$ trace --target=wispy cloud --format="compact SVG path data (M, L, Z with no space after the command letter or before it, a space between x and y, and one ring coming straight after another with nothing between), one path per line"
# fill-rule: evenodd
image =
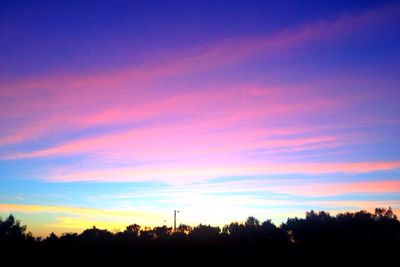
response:
M100 73L96 75L83 76L59 75L55 77L45 77L1 86L1 94L4 99L0 112L2 117L21 122L11 129L4 130L0 144L7 144L18 143L45 136L50 132L65 131L71 131L98 125L132 122L157 116L168 106L177 107L174 102L176 98L172 97L160 100L160 95L172 95L160 92L155 85L159 83L158 79L166 76L189 75L194 72L203 71L209 71L214 68L240 62L250 57L260 54L274 55L278 52L282 52L313 41L338 38L381 21L388 17L394 16L400 12L397 7L389 7L353 15L345 15L334 21L308 24L265 36L258 36L251 38L227 40L213 45L201 46L193 51L177 53L173 56L165 55L165 59L159 62L125 69L109 73ZM190 107L193 102L189 101L186 105ZM29 114L29 120L23 119ZM55 114L49 118L48 113ZM150 100L149 104L142 104Z
M128 225L134 222L144 225L154 226L162 218L166 216L161 213L139 210L123 210L113 209L113 210L89 208L66 206L35 205L15 204L8 204L0 203L0 213L14 213L31 214L35 216L39 214L47 214L53 218L53 222L46 222L45 224L33 229L37 235L45 235L54 230L57 233L61 233L71 231L77 231L86 229L96 225L99 227L106 228L110 230L117 229L123 230Z
M143 167L128 168L94 169L88 171L82 170L55 170L44 179L49 181L60 182L94 181L101 182L120 182L155 181L161 181L173 184L185 184L224 177L282 174L307 174L314 175L332 173L366 173L371 172L395 170L400 168L400 161L390 161L388 162L362 162L340 163L275 163L259 162L258 164L246 165L242 163L238 163L234 166L230 165L222 166L218 166L218 163L206 166L197 166L191 167L173 166L169 165L164 167L158 166L147 165Z
M1 179L22 175L46 186L72 186L124 183L134 186L141 181L143 189L102 196L94 189L91 196L93 201L105 206L116 203L115 210L64 206L8 204L0 204L0 212L16 212L29 215L45 214L51 217L45 229L72 230L96 226L121 229L128 223L161 224L168 216L167 209L183 207L182 219L194 223L203 222L220 224L241 219L244 214L265 217L272 215L283 220L311 208L339 211L349 208L366 208L393 203L399 208L397 201L338 201L339 195L396 194L400 192L400 182L395 180L400 164L397 150L400 121L397 102L400 98L397 80L390 81L374 62L380 54L360 60L339 50L352 50L346 46L357 46L356 38L369 43L373 34L375 42L384 35L374 36L378 28L384 28L400 15L399 5L393 5L341 16L328 21L322 20L264 34L216 40L179 50L159 48L157 57L144 59L142 64L128 58L121 69L107 71L93 65L90 73L77 70L61 71L0 83L0 147ZM331 53L339 53L344 65L336 66L334 60L321 63ZM131 201L139 198L150 201L140 206L132 206ZM322 44L329 52L322 56L315 48ZM365 64L371 75L365 75L357 66ZM11 184L7 187L22 195L22 188ZM32 175L32 165L40 169L40 175ZM81 194L71 189L71 198ZM153 190L154 182L163 187ZM32 195L17 200L27 201ZM349 175L358 178L346 180Z

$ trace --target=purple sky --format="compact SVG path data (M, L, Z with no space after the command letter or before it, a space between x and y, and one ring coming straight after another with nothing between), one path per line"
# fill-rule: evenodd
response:
M17 1L0 4L0 213L3 217L11 212L23 220L36 235L44 235L50 232L79 231L93 225L121 230L126 225L134 222L146 225L171 224L173 209L181 210L179 221L188 224L209 223L219 225L233 221L240 221L251 215L263 220L271 217L276 224L291 216L302 216L306 210L314 209L335 212L391 206L398 214L400 210L400 38L400 5L392 1L289 1L285 3L267 3L263 1L76 1Z

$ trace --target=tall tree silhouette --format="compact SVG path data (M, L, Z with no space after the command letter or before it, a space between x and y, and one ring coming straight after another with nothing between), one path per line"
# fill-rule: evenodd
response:
M26 229L26 225L21 225L19 220L16 220L12 214L11 214L4 220L3 221L0 217L0 241L22 241L27 239Z

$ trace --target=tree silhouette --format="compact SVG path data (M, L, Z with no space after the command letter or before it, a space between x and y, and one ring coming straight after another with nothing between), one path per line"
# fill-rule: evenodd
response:
M152 228L154 229L152 230L154 234L155 238L160 239L164 239L164 240L171 236L172 232L172 227L168 227L164 225L164 226Z
M180 224L177 229L177 232L179 232L187 235L188 234L192 231L192 227L188 225L184 224Z
M218 236L221 231L219 227L213 227L213 226L201 224L193 228L189 235L189 237L195 241L196 241L203 243L216 243L218 239Z
M108 242L113 238L113 234L107 230L99 229L94 226L90 229L87 229L82 232L83 233L79 235L79 239L86 242L98 242L96 243L103 242Z
M376 208L374 213L363 211L340 213L334 216L324 211L310 211L306 213L304 218L288 218L286 222L277 227L271 220L266 220L262 223L254 217L249 217L242 223L234 222L224 226L222 230L218 227L203 224L193 227L181 224L174 233L171 227L166 226L150 227L142 227L136 224L131 224L122 232L113 233L95 226L80 233L65 233L60 236L52 233L42 241L33 239L31 235L26 233L26 226L22 225L11 215L4 220L0 219L0 239L1 251L5 254L25 249L25 253L52 255L65 259L71 255L75 255L102 263L102 258L108 255L113 255L114 260L121 259L128 256L130 260L141 258L153 261L158 259L165 261L175 258L182 259L186 258L188 264L194 257L198 262L203 259L220 258L220 265L229 262L234 264L241 259L246 259L246 264L251 264L274 257L284 261L288 259L305 260L318 256L330 259L339 255L354 258L358 255L357 265L361 264L360 259L366 259L370 255L381 255L374 258L380 260L379 267L384 259L390 260L392 255L400 250L400 223L391 208Z
M391 207L387 208L389 209L381 208L375 208L375 217L378 217L380 219L397 220L397 217L393 212Z
M125 233L130 234L131 234L137 237L139 234L141 227L141 226L137 224L133 224L128 226L127 225L125 232Z
M0 220L0 241L21 241L26 240L29 235L27 237L26 230L26 225L21 225L19 220L16 220L12 214L11 214L3 221L1 217Z
M53 244L57 242L57 240L58 242L60 238L53 232L49 234L49 236L44 239L43 242L50 244Z
M260 224L259 220L254 217L250 216L251 217L248 217L245 223L245 226L248 228L252 228L257 229L260 225Z

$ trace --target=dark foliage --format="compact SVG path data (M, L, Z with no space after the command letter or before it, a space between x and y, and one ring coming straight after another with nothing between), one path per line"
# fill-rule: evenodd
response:
M363 211L353 213L347 212L332 216L328 213L323 211L317 212L313 211L307 212L305 218L289 218L287 222L278 227L269 220L261 223L254 217L250 217L243 223L234 222L221 228L201 224L193 228L187 225L180 225L175 232L171 227L164 226L151 228L134 224L127 226L125 231L114 233L93 227L84 231L80 234L74 233L65 233L59 237L53 233L44 239L34 239L30 233L26 233L26 226L22 226L12 215L4 220L0 219L0 240L1 250L7 255L22 251L28 258L14 258L20 260L36 258L44 264L50 264L55 258L73 262L77 258L90 263L103 263L129 260L134 261L163 262L167 264L174 262L183 264L188 261L206 264L211 261L222 264L244 262L248 264L268 259L268 262L277 261L284 263L315 259L319 257L335 259L339 262L345 258L368 262L378 259L380 263L392 260L396 252L400 251L400 222L390 209L377 208L373 214Z

